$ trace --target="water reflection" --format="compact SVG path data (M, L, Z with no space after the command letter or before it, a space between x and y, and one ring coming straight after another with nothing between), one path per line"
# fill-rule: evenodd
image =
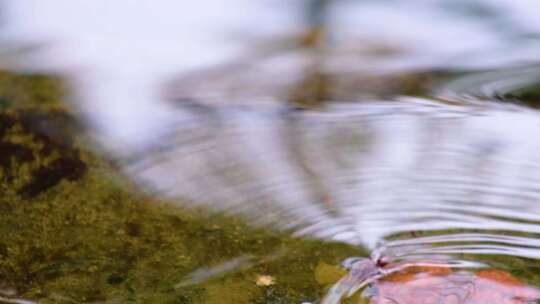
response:
M141 4L126 12L126 2L85 4L84 9L69 1L43 2L23 0L11 5L11 22L2 31L3 38L15 44L58 36L61 43L42 48L21 60L8 61L10 67L63 72L73 82L76 105L86 114L105 146L124 167L126 173L154 193L176 199L183 204L246 218L254 225L289 231L299 236L341 241L365 247L398 261L443 258L454 266L470 267L481 265L469 259L474 254L491 254L540 259L539 149L540 116L537 111L505 98L506 94L538 82L537 52L540 48L538 14L533 1L393 1L387 2L319 1L329 10L323 15L311 10L312 26L327 22L328 35L322 43L307 43L302 21L302 5L273 1L256 4L246 1L237 2L243 13L218 1L205 1L201 4ZM214 271L227 271L239 261L206 272L194 274L194 281ZM418 77L412 89L408 86L410 77ZM263 31L248 29L255 24L265 27Z
M239 105L235 107L209 106L203 116L195 112L190 117L199 115L198 125L181 124L177 127L179 143L159 152L152 152L130 166L129 172L153 184L160 191L169 195L188 198L196 204L205 204L227 212L248 214L256 222L287 228L298 228L298 234L343 240L356 244L366 244L373 248L383 237L410 231L436 231L450 229L496 230L529 234L531 238L539 232L538 190L535 170L539 160L535 154L540 144L530 138L540 128L538 112L513 105L475 103L447 104L421 99L403 98L395 101L370 101L329 104L323 111L311 110L296 111L278 103L272 105ZM523 248L521 255L536 257L539 253L533 248ZM419 238L418 245L426 242Z

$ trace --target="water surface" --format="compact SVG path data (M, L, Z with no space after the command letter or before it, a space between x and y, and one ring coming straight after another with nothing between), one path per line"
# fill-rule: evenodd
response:
M537 110L540 69L538 62L540 24L534 1L442 1L330 2L325 15L326 39L310 44L303 5L268 0L257 4L240 1L231 7L211 0L203 4L142 3L125 10L128 1L109 4L98 1L83 8L66 0L43 4L31 0L12 5L3 34L7 46L46 41L46 46L5 62L13 69L62 73L73 87L73 101L111 158L119 164L124 173L155 197L176 201L181 205L241 218L252 226L318 240L344 242L397 262L430 261L470 270L493 267L517 275L535 287L540 285L536 274L540 257L539 148L540 115ZM195 285L254 262L242 255L219 265L206 265L194 270L182 284Z

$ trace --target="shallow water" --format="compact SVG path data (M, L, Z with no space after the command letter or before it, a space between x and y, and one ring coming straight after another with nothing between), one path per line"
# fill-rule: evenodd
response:
M508 272L539 288L538 272L540 255L540 155L538 99L540 35L540 23L534 1L442 1L338 2L328 4L325 22L329 33L326 41L312 44L304 42L303 7L273 0L256 4L240 1L237 5L243 13L209 0L208 6L180 7L171 1L159 6L139 5L125 12L125 3L109 5L99 1L83 10L67 0L44 5L32 0L13 6L3 33L7 48L25 41L34 43L54 37L61 41L25 54L8 55L5 65L14 69L63 73L74 89L72 101L95 131L95 136L127 175L156 197L175 201L182 205L242 218L253 226L306 238L341 242L367 249L375 259L383 256L398 264L419 261L470 271L490 267ZM255 264L252 257L240 255L216 265L201 265L177 286L191 286ZM341 302L342 293L324 303ZM139 22L156 15L160 22ZM255 23L265 28L260 31L249 30ZM63 13L73 12L66 23ZM92 14L105 16L94 22ZM320 290L333 290L329 283Z

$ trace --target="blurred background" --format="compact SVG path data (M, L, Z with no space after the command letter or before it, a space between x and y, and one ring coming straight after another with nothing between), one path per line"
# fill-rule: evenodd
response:
M0 140L1 198L0 237L0 302L13 303L115 302L178 303L378 303L372 295L342 292L333 298L328 295L346 274L339 262L351 256L386 257L395 262L424 261L473 272L480 268L494 268L517 277L534 290L539 286L540 228L539 115L536 109L540 104L540 6L535 0L378 0L311 0L159 1L5 0L0 2Z

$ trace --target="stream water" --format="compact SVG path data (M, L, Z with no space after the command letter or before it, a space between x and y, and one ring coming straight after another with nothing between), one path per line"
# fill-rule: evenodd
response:
M17 0L17 4L4 3L8 13L2 35L8 60L3 64L14 69L63 73L75 89L73 100L110 154L121 164L125 173L154 195L176 200L183 205L243 218L253 226L289 232L295 236L342 242L368 249L374 257L387 256L394 262L434 261L457 268L472 269L493 266L513 274L532 273L527 282L540 288L540 235L540 113L534 108L540 105L540 6L533 0L437 1L327 1L325 19L327 34L324 41L316 46L300 42L305 34L305 2L269 1L237 1L233 4L207 0L189 4L166 1L162 3L119 1L46 1ZM21 52L19 46L44 43L33 51ZM334 300L327 298L322 303L337 303L344 294ZM229 266L235 268L243 263L241 258ZM316 91L305 96L297 91Z

